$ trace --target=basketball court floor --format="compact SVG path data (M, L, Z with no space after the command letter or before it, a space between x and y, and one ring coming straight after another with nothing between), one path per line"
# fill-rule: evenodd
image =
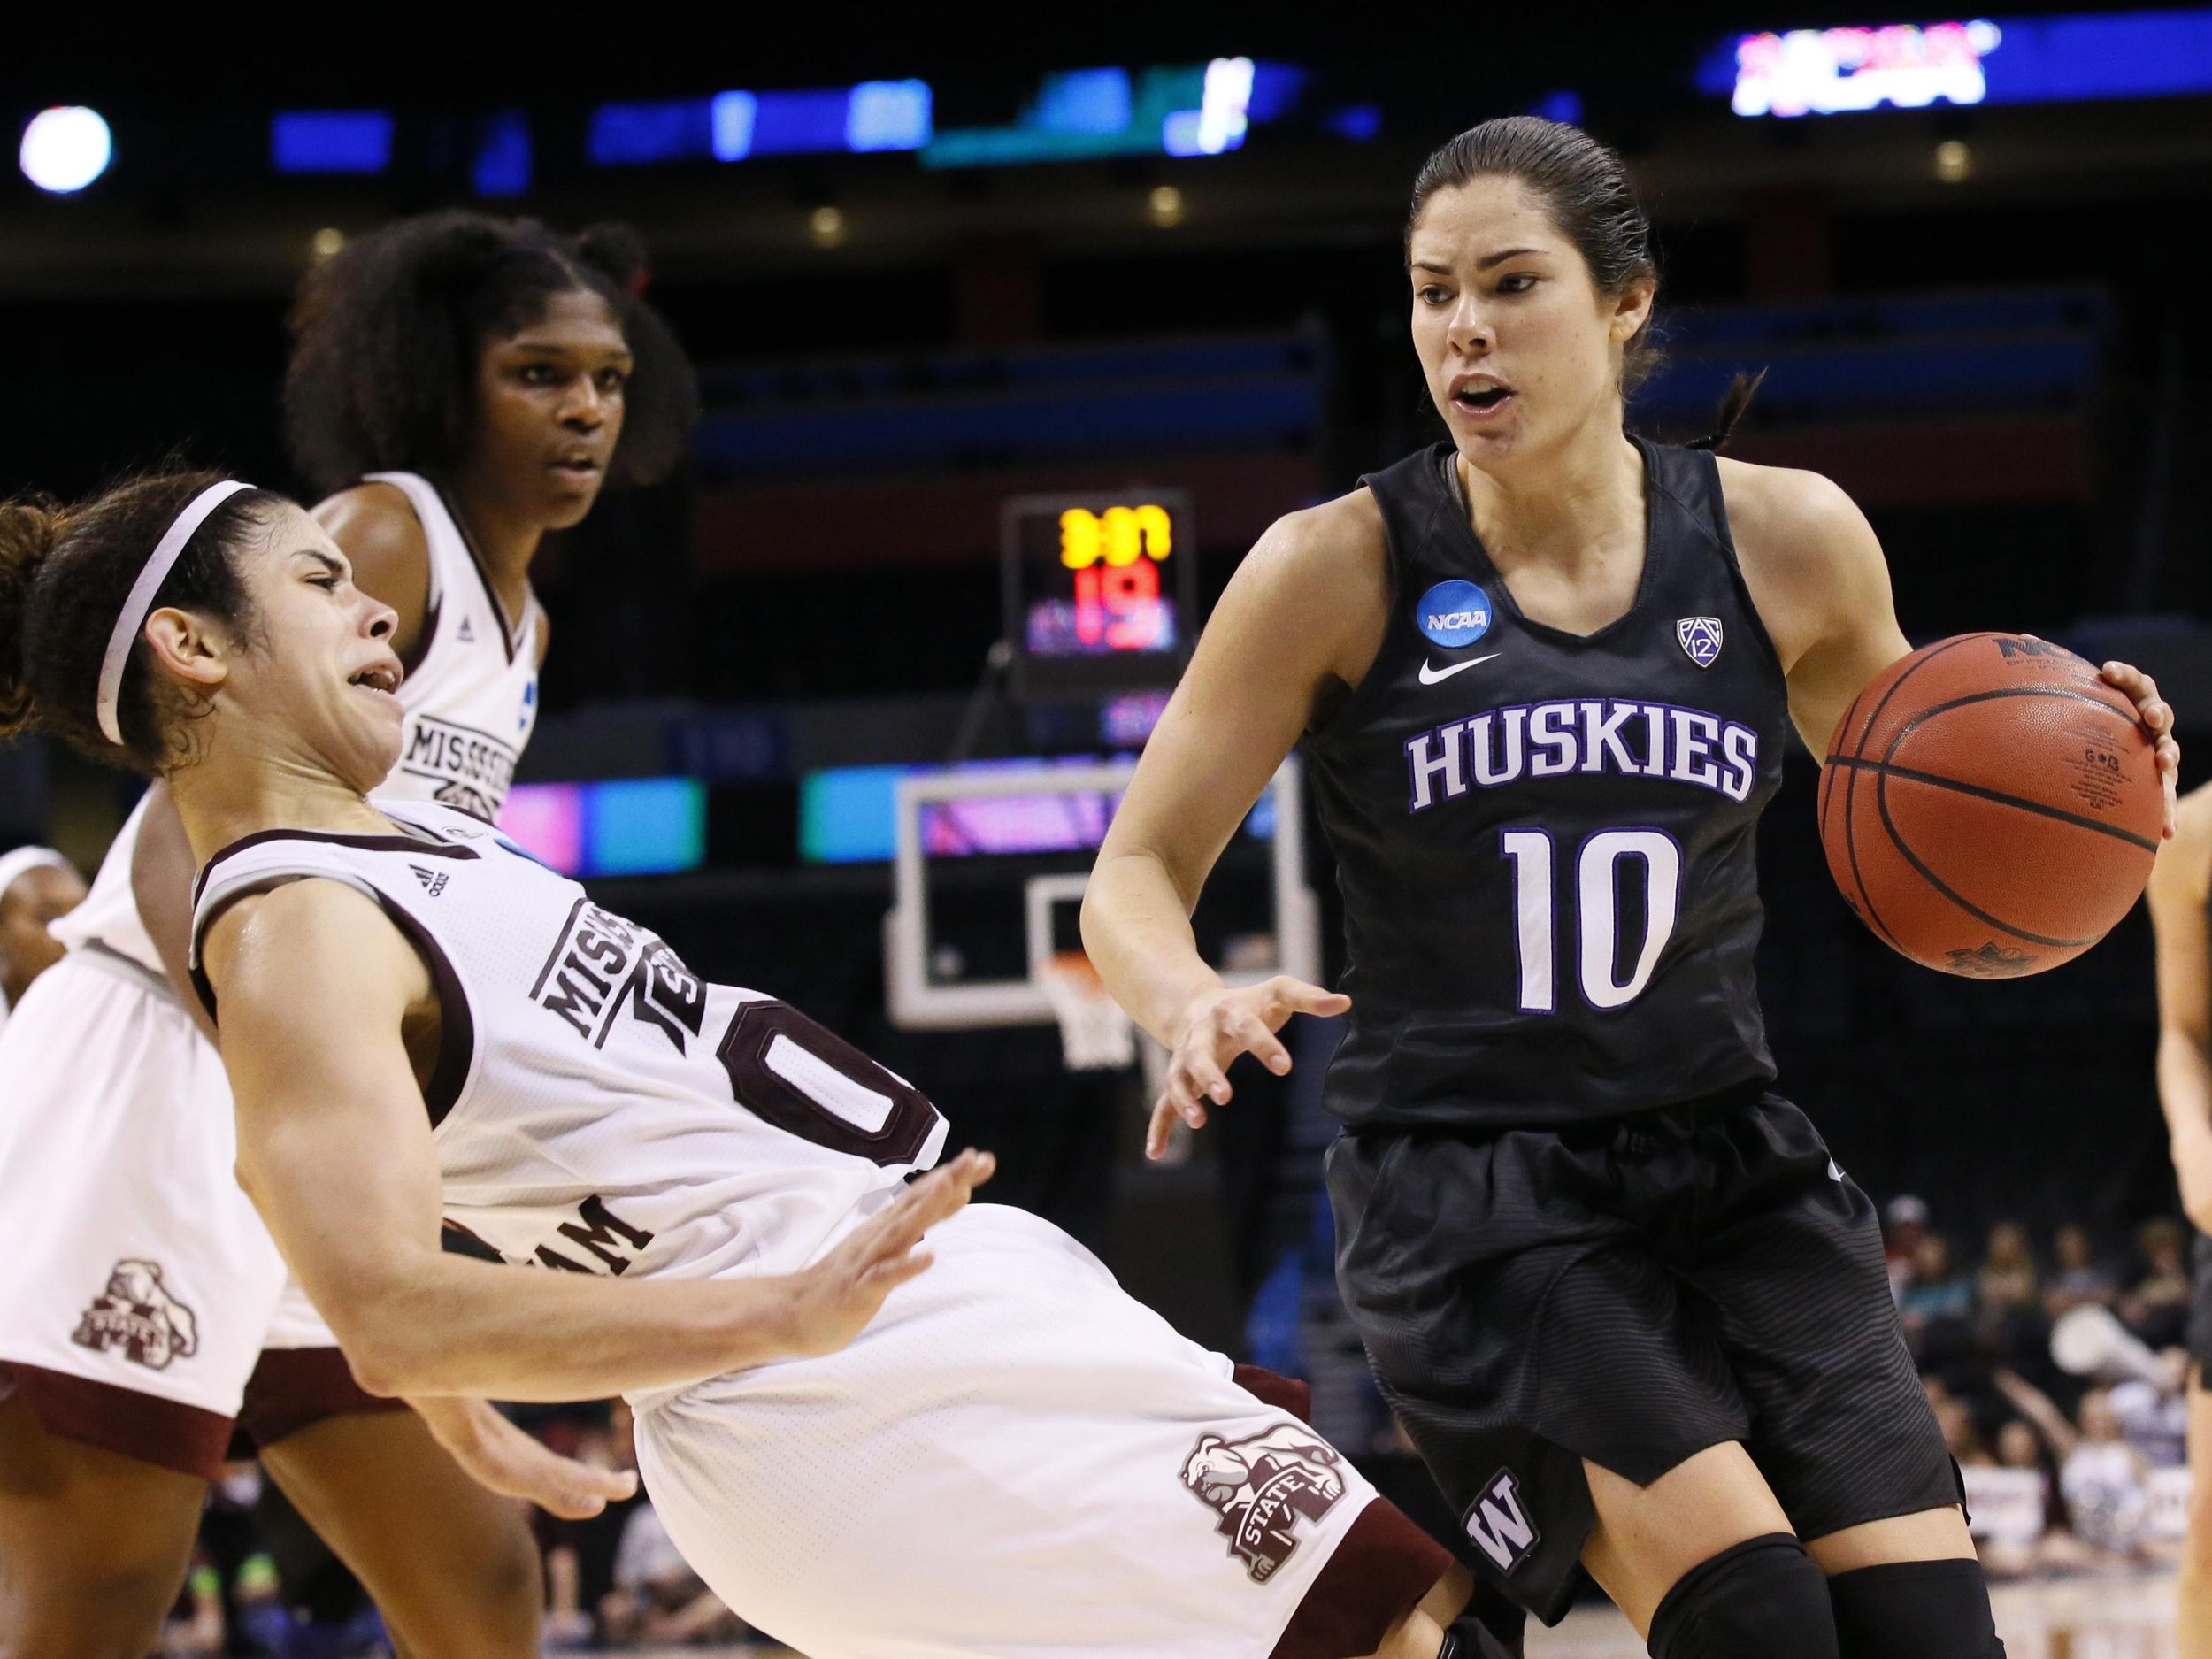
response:
M2174 1659L2172 1580L2166 1575L2128 1575L1998 1586L1994 1596L2000 1632L2007 1645L2008 1659ZM1609 1609L1578 1610L1555 1630L1533 1630L1527 1643L1527 1659L1643 1659L1646 1651L1622 1618ZM759 1647L725 1650L724 1659L793 1659L784 1649ZM643 1659L706 1659L699 1648L646 1654Z

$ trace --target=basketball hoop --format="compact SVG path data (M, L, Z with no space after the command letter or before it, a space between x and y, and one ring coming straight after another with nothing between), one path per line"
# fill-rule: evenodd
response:
M1112 1070L1128 1067L1137 1057L1133 1024L1108 991L1087 955L1080 951L1057 951L1043 965L1043 984L1061 1033L1064 1064L1069 1071Z

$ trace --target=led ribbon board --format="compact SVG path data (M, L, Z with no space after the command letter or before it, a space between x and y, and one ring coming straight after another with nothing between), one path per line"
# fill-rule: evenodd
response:
M1951 105L2032 104L2185 96L2212 92L2212 8L1761 32L1734 37L1700 70L1699 84L1707 93L1727 96L1738 115L1786 117Z

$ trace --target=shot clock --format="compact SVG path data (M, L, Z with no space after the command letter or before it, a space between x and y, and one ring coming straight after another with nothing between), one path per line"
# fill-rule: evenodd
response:
M1113 495L1033 495L1010 499L1002 508L1002 569L1006 637L1013 646L1013 689L1017 696L1050 696L1173 684L1187 657L1196 625L1195 553L1189 498L1179 490L1134 490Z

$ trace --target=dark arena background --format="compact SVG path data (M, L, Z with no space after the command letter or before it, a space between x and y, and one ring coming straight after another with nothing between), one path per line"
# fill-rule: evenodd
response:
M1631 427L1666 439L1698 435L1737 372L1769 372L1729 452L1832 476L1878 530L1913 643L1981 627L2027 632L2150 669L2177 710L2186 788L2211 774L2198 722L2212 705L2212 326L2202 298L2212 189L2212 9L1963 15L1557 8L1443 15L1367 39L1279 23L1069 28L979 15L926 41L834 27L813 49L631 34L598 77L580 56L546 74L381 55L256 73L200 43L209 78L81 46L0 65L0 108L20 142L0 187L0 491L74 495L171 453L293 489L277 423L288 301L310 266L389 219L442 207L635 227L651 250L649 293L698 364L704 416L670 482L609 495L534 568L555 640L506 827L612 908L663 933L704 978L773 990L919 1083L1003 1168L991 1194L1060 1222L1194 1339L1315 1382L1317 1423L1443 1536L1456 1530L1384 1411L1336 1296L1321 1170L1325 1021L1294 1025L1292 1077L1240 1076L1238 1101L1165 1167L1142 1162L1143 1065L1070 1069L1025 924L1041 918L1047 961L1073 948L1066 895L1037 879L1085 869L1117 791L1043 775L1133 757L1210 603L1270 522L1442 435L1409 342L1402 235L1410 180L1432 148L1484 117L1529 111L1581 124L1625 154L1658 230L1663 365L1631 404ZM2164 1655L2186 1486L2168 1374L2135 1376L2142 1484L2131 1520L2070 1511L2066 1474L2086 1379L2052 1363L2050 1321L2101 1300L2153 1351L2180 1341L2186 1234L2157 1097L2151 931L2141 909L2071 965L2013 983L1946 979L1887 951L1839 899L1815 833L1815 760L1794 747L1759 848L1767 919L1758 972L1782 1082L1889 1218L1893 1280L1956 1455L2002 1508L2024 1469L1985 1467L2008 1424L2031 1422L2042 1514L1990 1562L2013 1655ZM384 1652L358 1594L245 1464L217 1492L170 1652ZM623 1547L628 1509L586 1525L545 1524L553 1638L575 1647L747 1638L649 1546ZM1323 982L1340 951L1329 855L1294 788L1268 796L1232 850L1205 938L1225 959L1295 960L1283 881L1317 895ZM42 741L0 745L0 848L48 841L91 872L138 788ZM522 1414L557 1446L624 1457L624 1414L591 1405ZM1640 1651L1609 1609L1531 1637L1536 1655ZM1164 627L1119 634L1135 578ZM1025 985L987 1006L938 992ZM902 829L925 918L898 879Z

